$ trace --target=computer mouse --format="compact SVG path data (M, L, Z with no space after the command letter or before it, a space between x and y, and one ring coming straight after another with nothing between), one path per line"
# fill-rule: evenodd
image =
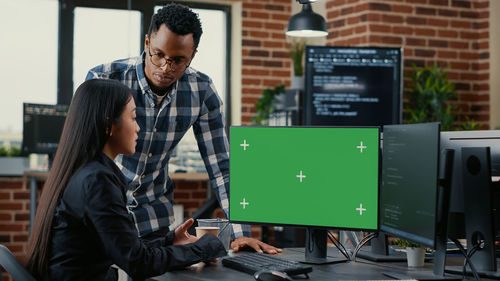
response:
M257 280L265 281L282 280L293 280L286 272L271 270L263 270L259 271L254 274L254 278Z

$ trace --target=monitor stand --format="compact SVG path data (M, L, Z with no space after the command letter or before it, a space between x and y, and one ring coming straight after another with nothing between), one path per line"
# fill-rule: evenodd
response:
M499 189L498 182L491 182L491 159L489 147L464 147L462 150L462 156L464 199L464 210L466 237L467 237L468 253L477 245L481 247L470 258L479 276L496 279L500 279L500 274L496 258L495 239L494 204L495 196ZM454 267L447 267L446 271L454 273L462 274L463 266L456 266ZM467 274L472 274L469 266L467 266Z
M405 253L401 252L397 252L392 249L388 246L387 240L387 236L385 233L379 232L378 236L370 241L371 245L362 247L357 254L357 257L368 260L376 262L399 262L406 261L406 257Z
M305 249L303 254L302 251L297 251L297 254L293 255L287 255L287 259L296 261L307 264L318 264L316 265L346 262L349 260L339 253L337 255L328 250L327 243L327 229L307 228L306 227Z
M435 280L462 280L461 275L445 275L446 254L448 235L447 229L449 209L451 184L451 174L454 155L454 151L446 149L444 157L445 161L445 177L440 179L440 183L438 186L438 204L437 217L435 251L433 265L433 271L413 271L383 272L383 274L392 278L399 279Z

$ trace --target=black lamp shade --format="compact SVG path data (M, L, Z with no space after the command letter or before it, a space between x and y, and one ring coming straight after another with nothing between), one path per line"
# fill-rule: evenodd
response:
M318 37L327 36L326 25L325 19L320 15L313 12L310 4L304 4L300 13L296 14L289 19L286 35L296 37Z

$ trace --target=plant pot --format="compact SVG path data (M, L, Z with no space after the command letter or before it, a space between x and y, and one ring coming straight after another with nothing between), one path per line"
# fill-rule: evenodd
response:
M425 253L425 249L421 248L417 248L407 247L406 250L408 267L423 267L424 265Z
M29 169L29 159L26 157L0 157L0 176L21 176L24 174L25 170Z
M291 80L291 89L296 89L303 90L305 86L304 83L304 77L302 76L293 76Z

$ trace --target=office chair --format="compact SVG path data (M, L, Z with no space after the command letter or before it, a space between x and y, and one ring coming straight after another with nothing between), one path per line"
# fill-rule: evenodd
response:
M8 248L0 244L0 264L13 279L16 280L37 281L19 262L16 258L10 251ZM2 280L1 273L0 275L0 281Z

